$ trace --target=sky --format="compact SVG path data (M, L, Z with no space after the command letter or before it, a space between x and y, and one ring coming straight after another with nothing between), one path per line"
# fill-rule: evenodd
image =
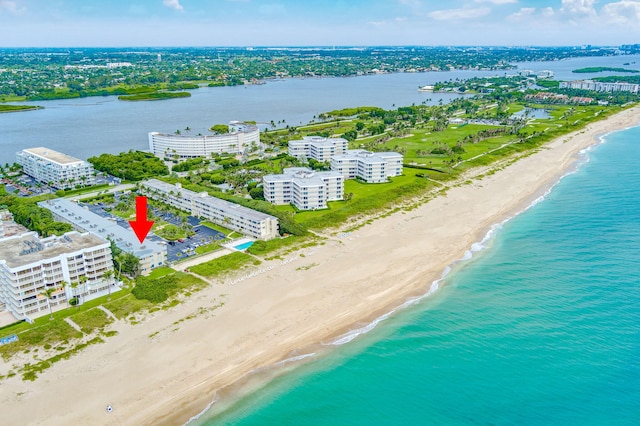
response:
M281 46L452 45L614 45L640 43L640 1L624 0L312 0L0 0L0 47L48 47L197 46Z

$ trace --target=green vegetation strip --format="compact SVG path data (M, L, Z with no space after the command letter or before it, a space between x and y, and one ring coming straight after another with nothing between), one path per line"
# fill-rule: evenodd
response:
M214 241L214 242L204 245L200 246L195 249L196 254L200 255L212 252L221 248L221 244L220 241Z
M255 259L247 254L239 252L235 252L230 254L190 268L190 271L206 277L212 277L243 269L253 265L259 265L261 262Z
M576 69L571 72L576 73L589 73L610 72L634 73L639 73L640 71L632 69L621 68L617 67L586 67L584 68Z
M32 349L38 347L42 347L46 348L57 345L61 342L66 343L73 339L81 338L82 334L74 329L62 319L55 319L50 322L48 314L45 319L49 322L44 326L38 326L18 334L19 341L13 343L0 346L0 354L6 362L16 353Z
M7 112L12 112L27 111L40 109L44 108L40 106L22 105L10 105L0 104L0 113Z
M376 184L368 184L359 182L355 180L349 180L345 182L345 194L351 194L348 201L329 202L329 209L315 211L301 212L296 215L296 220L312 229L319 229L341 225L348 220L364 213L371 214L396 204L401 201L418 195L433 187L433 183L423 177L418 177L421 171L410 169L405 169L405 175L393 178L390 183Z
M206 283L200 279L192 275L180 272L176 272L169 275L165 275L158 277L149 277L141 276L136 279L136 284L132 292L134 297L141 300L146 300L152 303L156 304L164 302L172 296L176 295L179 291L188 289L191 290L197 290L206 287Z
M209 221L202 221L201 220L200 225L202 225L220 232L226 236L227 236L233 232L235 232L229 229Z
M100 330L109 324L113 322L113 319L106 314L103 310L95 308L90 310L79 313L72 318L73 322L80 326L82 333L89 334L96 330Z
M160 100L189 97L192 95L188 92L156 92L152 93L147 93L132 95L124 95L118 96L118 100L129 101L137 101Z
M53 364L61 360L68 359L73 355L81 351L88 346L99 343L104 343L104 340L100 337L96 337L86 342L79 344L69 350L53 356L35 364L25 364L22 370L23 374L22 376L23 380L33 381L37 378L38 374L49 368Z

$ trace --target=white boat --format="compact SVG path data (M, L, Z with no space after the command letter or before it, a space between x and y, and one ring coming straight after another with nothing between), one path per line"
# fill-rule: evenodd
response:
M423 92L433 92L434 88L434 86L430 85L427 85L423 86L419 86L418 91Z

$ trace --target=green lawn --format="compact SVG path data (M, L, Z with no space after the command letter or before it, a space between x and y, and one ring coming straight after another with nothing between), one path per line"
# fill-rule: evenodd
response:
M221 226L209 221L201 221L200 224L207 227L215 230L222 233L226 236L227 236L233 232L235 231L233 231L222 226Z
M330 202L328 210L304 211L296 214L295 220L313 229L318 229L342 224L351 217L365 213L373 213L383 208L388 207L407 197L415 196L433 187L435 184L422 177L415 176L419 174L428 175L424 170L405 168L403 176L393 177L389 183L373 184L363 183L356 180L345 180L345 196L353 194L350 200Z
M212 243L196 247L195 252L200 255L204 254L220 249L221 245L221 241L214 241Z
M156 235L167 240L171 241L175 241L179 239L183 239L187 237L187 231L173 224L172 224L163 221L154 223L152 230Z
M151 271L150 275L149 273L149 278L155 279L156 278L160 278L167 275L171 275L177 271L169 267L160 267Z

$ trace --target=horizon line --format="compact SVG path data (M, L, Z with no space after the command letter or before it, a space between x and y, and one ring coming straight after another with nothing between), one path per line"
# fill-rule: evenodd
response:
M448 44L429 45L407 44L392 44L386 45L382 44L362 45L353 44L337 45L236 45L125 45L83 46L79 45L55 46L0 46L0 49L78 49L120 48L177 49L183 48L202 49L210 48L223 49L233 48L234 49L304 49L316 48L329 49L352 49L375 48L505 48L509 49L518 48L584 48L587 46L590 48L617 48L623 46L638 46L640 43L631 43L627 44L604 44L600 45L594 44L539 45L535 44L502 45L500 44Z

